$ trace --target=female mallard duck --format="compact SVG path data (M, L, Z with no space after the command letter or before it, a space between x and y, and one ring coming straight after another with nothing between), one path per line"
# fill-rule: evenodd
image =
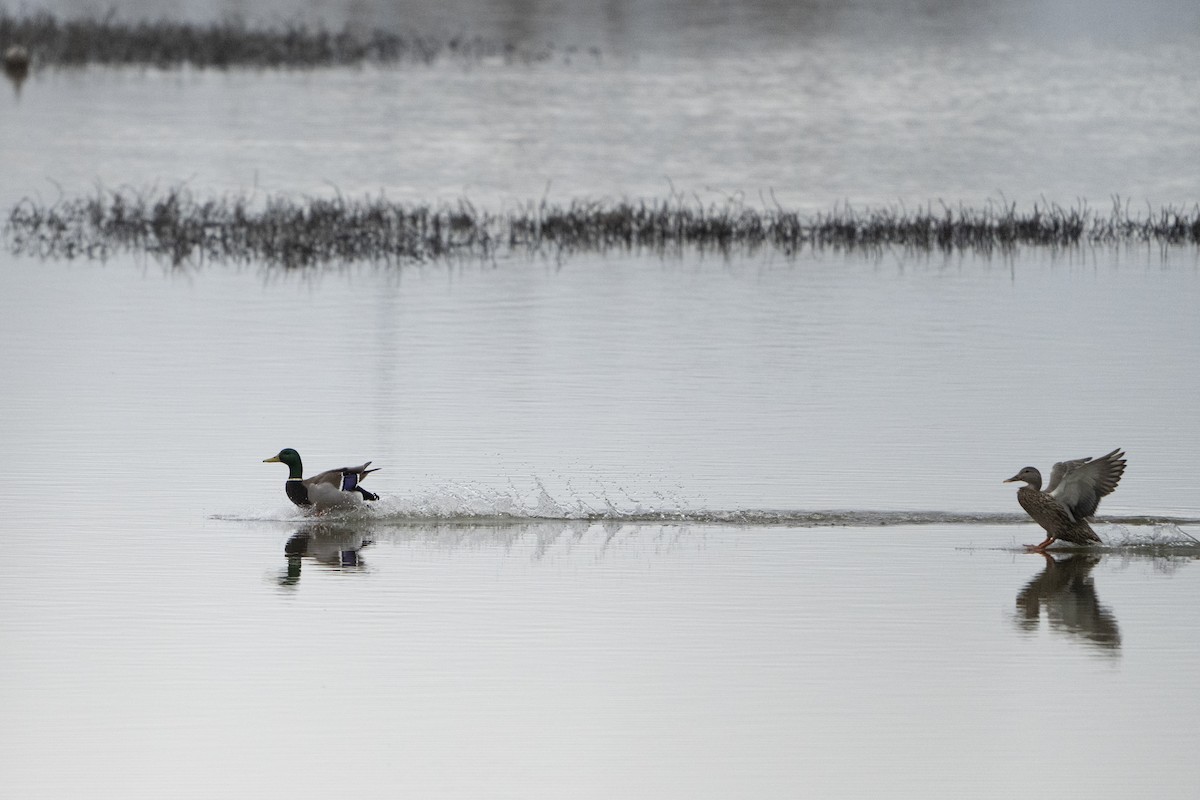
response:
M1026 467L1005 482L1023 482L1028 484L1018 489L1017 496L1019 503L1036 522L1047 531L1048 537L1042 542L1029 548L1041 553L1057 540L1083 545L1102 543L1086 519L1094 514L1101 499L1115 490L1126 466L1123 452L1119 448L1096 459L1086 458L1056 463L1052 469L1050 482L1045 491L1041 490L1042 476L1035 467Z
M299 507L311 507L318 511L355 505L364 500L377 501L380 497L358 485L368 474L380 468L368 469L370 461L356 467L346 467L325 471L306 479L302 477L302 464L300 456L296 450L287 447L273 457L264 459L264 463L279 462L286 464L290 471L285 487L288 498Z

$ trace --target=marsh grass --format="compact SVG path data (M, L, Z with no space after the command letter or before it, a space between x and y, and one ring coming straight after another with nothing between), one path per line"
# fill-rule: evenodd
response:
M428 64L447 58L472 61L499 60L509 63L529 63L576 56L580 51L572 46L559 50L551 44L531 47L465 35L446 38L400 34L379 30L359 32L348 27L336 32L295 23L280 27L252 27L236 18L206 25L168 21L124 22L111 13L103 18L88 17L61 19L45 11L18 17L0 10L0 52L13 43L27 47L37 63L67 66L102 65L145 65L168 68L186 65L203 68L251 67L266 68L282 67L307 68L365 64Z
M12 253L45 257L102 259L119 252L140 252L178 264L188 262L256 262L288 268L355 262L406 263L465 258L484 260L518 254L562 256L580 252L645 251L667 254L690 249L728 254L769 248L788 257L808 250L878 251L887 248L927 251L992 253L1025 246L1061 248L1141 242L1200 245L1200 205L1188 211L1165 208L1139 215L1115 200L1108 214L1098 214L1084 205L1066 209L1049 203L1021 212L1015 204L993 203L978 209L940 205L910 211L902 208L860 209L844 206L811 216L774 204L756 208L731 199L709 204L679 195L657 200L530 202L502 212L483 211L466 200L444 205L401 204L382 197L293 198L284 196L198 197L182 187L163 191L101 190L94 195L44 204L27 198L10 210L2 233Z

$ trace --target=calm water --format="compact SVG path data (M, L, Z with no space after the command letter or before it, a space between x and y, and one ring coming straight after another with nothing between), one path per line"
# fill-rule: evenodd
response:
M1194 248L1123 247L991 256L910 254L602 255L381 269L366 264L298 275L212 264L173 269L129 256L103 264L0 257L0 678L0 796L39 797L712 797L1189 797L1197 791L1200 549L1186 546L1199 518L1200 256ZM1196 202L1197 42L1157 23L1179 9L1153 4L1136 25L1097 21L1053 44L1070 6L1040 7L1036 24L1014 10L925 12L900 4L770 20L770 6L722 6L705 21L648 3L632 6L629 28L579 13L533 15L504 28L504 6L476 5L472 26L602 47L605 57L563 64L285 73L42 72L0 98L0 202L123 185L188 184L195 191L379 192L424 201L469 196L494 207L542 196L663 196L668 185L706 197L775 195L802 208L854 203L1012 200ZM1008 477L1022 466L1105 452L1119 445L1130 453L1122 486L1100 506L1105 550L1052 562L1019 550L1041 530L1000 516L1018 511ZM282 493L283 468L260 461L287 445L301 450L309 471L374 459L373 512L316 521L297 515ZM387 9L354 3L371 24L390 20ZM840 511L836 525L813 525L812 511ZM441 12L425 8L412 23L437 28Z
M929 3L897 2L808 4L627 3L598 18L592 3L574 13L515 13L504 3L432 5L425 12L366 2L348 4L358 24L479 35L534 46L546 41L600 48L602 54L527 66L444 62L428 67L281 72L35 69L20 94L0 92L0 149L5 155L2 207L26 195L76 194L104 187L187 184L201 193L258 190L311 194L376 194L421 202L470 200L493 206L542 198L665 196L671 188L712 202L733 196L823 211L838 203L916 206L939 201L977 205L1003 197L1025 206L1045 200L1071 206L1081 198L1105 209L1114 194L1138 204L1193 204L1200 177L1195 151L1200 143L1200 6L1189 2L1142 3L1134 10L1069 2L997 4L940 12ZM261 7L256 15L272 23L289 14L322 18L309 4L280 3L280 17ZM124 16L184 14L174 3L130 4ZM236 3L213 3L206 13L240 9Z

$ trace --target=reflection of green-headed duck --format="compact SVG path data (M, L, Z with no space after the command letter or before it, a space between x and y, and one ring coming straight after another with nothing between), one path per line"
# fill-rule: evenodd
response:
M30 64L30 54L26 48L17 44L8 47L3 54L3 68L9 78L19 83L28 75Z
M296 450L287 447L273 457L264 459L264 463L271 462L281 462L289 467L289 477L285 485L287 495L297 506L313 508L318 511L355 505L365 500L376 501L380 497L358 485L368 474L379 469L367 469L371 461L358 466L328 470L306 479L303 476L301 457Z
M1018 490L1017 497L1020 504L1033 519L1048 532L1047 539L1030 549L1043 551L1057 540L1083 545L1102 543L1086 519L1094 514L1101 499L1115 490L1125 468L1124 454L1119 448L1096 459L1086 458L1056 463L1052 469L1050 481L1045 491L1042 490L1042 476L1035 467L1026 467L1005 482L1023 482L1027 484Z
M9 46L4 53L3 62L6 69L27 69L30 62L30 56L28 50L23 46L15 44Z

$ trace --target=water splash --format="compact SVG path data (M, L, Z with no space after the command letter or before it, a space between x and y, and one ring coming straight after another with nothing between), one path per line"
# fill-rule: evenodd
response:
M639 500L621 487L602 487L591 493L577 491L568 481L557 494L535 477L529 488L521 489L513 484L504 489L463 484L447 485L422 494L389 497L348 510L318 515L294 507L247 515L214 515L225 520L299 522L317 517L344 522L409 523L437 522L454 523L516 524L537 521L579 521L583 522L713 524L749 526L826 527L847 527L1031 525L1025 513L999 512L971 512L858 509L712 509L695 500L668 492L656 491ZM1097 523L1106 547L1200 546L1200 541L1179 526L1200 523L1200 519L1142 515L1106 517Z
M1156 521L1150 524L1138 526L1123 524L1111 525L1098 532L1106 548L1192 548L1200 551L1200 539L1184 530L1176 521L1160 522Z
M1176 558L1186 561L1200 559L1200 539L1183 528L1180 523L1195 523L1192 519L1170 520L1159 517L1123 517L1093 522L1093 528L1102 540L1099 545L1077 545L1060 541L1051 546L1047 552L1053 555L1067 555L1072 553L1101 555L1111 554L1133 559L1148 558ZM1015 542L999 549L1025 553L1029 551L1029 545ZM1039 528L1038 539L1042 535Z

